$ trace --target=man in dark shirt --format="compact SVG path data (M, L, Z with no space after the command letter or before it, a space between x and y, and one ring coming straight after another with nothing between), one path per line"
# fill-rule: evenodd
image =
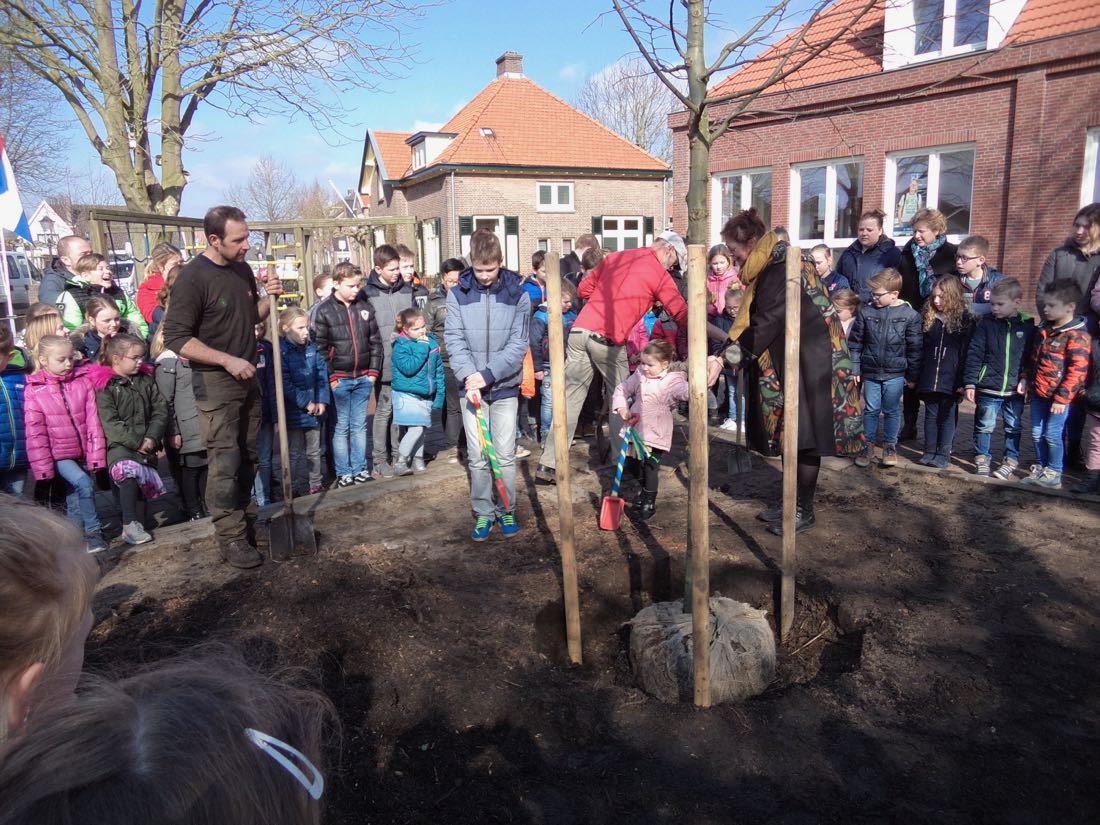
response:
M210 462L206 498L223 560L240 569L258 566L264 560L255 545L256 508L251 496L257 458L257 439L261 415L260 390L256 375L255 325L268 316L268 302L259 297L253 272L245 260L249 247L249 231L244 213L233 206L215 206L203 218L208 247L183 267L172 289L168 309L163 322L165 346L191 362L195 397ZM283 291L278 277L270 272L266 285L267 293L278 295Z

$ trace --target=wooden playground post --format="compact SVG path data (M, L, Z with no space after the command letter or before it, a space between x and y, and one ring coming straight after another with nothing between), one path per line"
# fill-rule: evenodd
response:
M685 610L692 614L694 702L697 707L709 707L711 703L709 640L709 447L706 362L708 349L706 333L707 311L706 266L706 246L698 244L688 245L688 377L690 390L689 401L689 524L686 566L689 576L689 591L685 600Z
M782 571L780 601L780 640L786 640L793 625L795 600L796 543L797 471L799 406L799 367L802 290L801 283L801 250L791 245L787 251L786 266L784 375L783 380L783 431L782 452L783 470Z
M547 304L552 403L552 423L554 434L556 475L559 517L559 542L563 576L563 592L567 643L570 660L575 664L582 664L582 653L578 582L575 549L575 533L570 480L569 450L570 446L567 434L567 414L565 392L565 345L562 315L560 260L557 253L549 252L545 258Z

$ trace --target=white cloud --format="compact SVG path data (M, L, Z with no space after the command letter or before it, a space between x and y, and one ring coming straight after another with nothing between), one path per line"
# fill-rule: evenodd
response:
M443 122L433 121L427 121L418 119L413 122L411 130L414 133L423 131L428 132L433 132L437 131L443 126Z
M572 63L564 66L558 71L558 77L562 80L570 82L575 81L583 75L584 63Z

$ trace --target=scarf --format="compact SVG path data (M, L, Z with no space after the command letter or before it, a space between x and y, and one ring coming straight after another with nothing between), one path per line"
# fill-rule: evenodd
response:
M775 232L770 232L759 240L748 257L740 272L740 278L745 291L742 301L742 306L729 332L729 339L735 341L748 326L757 281L760 274L770 262L774 248L779 239Z
M928 245L923 247L913 242L913 254L918 272L920 296L926 298L931 294L936 274L931 267L931 260L934 255L946 241L946 235L941 235Z

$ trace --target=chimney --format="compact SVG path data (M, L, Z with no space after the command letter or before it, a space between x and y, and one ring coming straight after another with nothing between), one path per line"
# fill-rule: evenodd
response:
M497 70L496 77L523 77L523 59L521 54L512 51L508 51L501 55L496 61Z

